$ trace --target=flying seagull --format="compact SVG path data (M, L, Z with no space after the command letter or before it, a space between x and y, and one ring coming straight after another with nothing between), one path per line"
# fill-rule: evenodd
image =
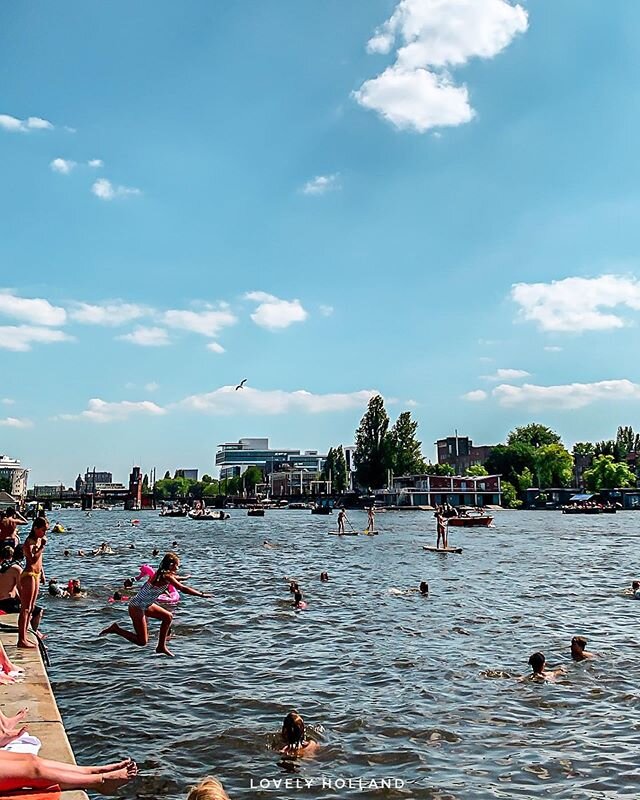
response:
M243 379L240 383L240 384L235 387L235 389L236 391L240 389L244 388L244 385L247 381L247 379Z

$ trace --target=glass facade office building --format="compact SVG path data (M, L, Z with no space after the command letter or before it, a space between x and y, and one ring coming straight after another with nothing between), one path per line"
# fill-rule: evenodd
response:
M288 468L322 471L327 456L312 450L303 451L297 450L271 449L267 438L244 438L234 443L225 443L218 445L215 460L216 466L220 467L220 479L241 475L249 466L257 466L263 469L266 474Z

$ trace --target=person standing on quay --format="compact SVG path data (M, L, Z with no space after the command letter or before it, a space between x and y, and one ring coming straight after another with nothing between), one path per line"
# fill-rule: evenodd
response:
M18 621L18 636L17 647L22 648L36 648L35 644L30 643L27 637L29 622L32 616L39 589L40 583L44 582L43 557L43 551L47 543L46 534L48 527L48 520L43 517L38 517L33 524L32 529L23 546L26 562L26 566L20 577L19 589L20 601L21 606Z

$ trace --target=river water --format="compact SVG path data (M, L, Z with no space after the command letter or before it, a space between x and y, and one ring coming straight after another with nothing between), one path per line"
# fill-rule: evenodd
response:
M184 798L188 784L209 773L220 777L232 798L439 798L608 798L637 795L640 715L638 612L640 604L620 592L636 576L640 515L564 516L556 512L498 512L493 529L452 530L450 542L464 547L462 555L426 553L420 545L436 543L433 516L422 512L379 514L380 536L343 538L326 535L336 518L312 516L308 511L270 511L265 518L249 518L239 509L224 523L159 518L156 512L139 512L140 526L129 525L130 512L54 512L71 532L50 535L44 561L48 577L79 577L90 591L86 600L44 599L54 690L79 763L95 763L129 754L140 764L141 776L121 793L124 798ZM176 610L172 659L156 656L152 645L141 649L117 637L97 638L100 629L115 620L128 624L126 605L106 602L113 589L142 563L153 562L152 549L168 550L175 539L191 584L215 592L211 600L185 597ZM322 744L317 758L283 763L275 748L282 718L293 707L303 715L310 735ZM513 677L526 672L529 654L542 649L549 664L566 664L567 676L554 684L520 683ZM600 658L589 663L571 664L568 644L575 633L585 635ZM295 612L285 577L295 577L303 588L309 609ZM107 540L116 554L83 558L74 554ZM308 779L309 788L274 789L274 779ZM416 587L422 579L430 584L430 597L393 592ZM363 512L349 513L358 530L367 526ZM374 788L384 778L395 780L398 788ZM329 583L318 581L322 570L329 571Z

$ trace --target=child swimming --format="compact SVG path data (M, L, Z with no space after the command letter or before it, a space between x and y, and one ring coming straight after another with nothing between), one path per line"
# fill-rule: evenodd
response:
M310 756L316 751L319 745L315 742L311 740L305 739L305 726L302 718L295 710L291 710L286 716L283 722L281 734L284 743L284 747L279 752L286 755L299 757Z
M586 638L579 636L574 636L571 641L571 656L574 661L578 661L589 660L595 658L595 654L586 651L587 642Z
M546 660L544 654L540 652L535 652L530 657L528 662L532 669L532 674L521 678L521 680L555 681L558 676L565 674L565 669L561 667L554 670L550 670L546 669Z
M100 631L100 635L116 634L139 646L147 646L149 639L147 619L149 617L160 620L161 623L156 653L173 656L167 646L167 639L174 615L166 609L157 604L158 597L171 585L183 593L202 598L212 597L212 595L182 584L176 573L181 561L179 557L175 552L169 552L164 557L157 571L142 587L129 603L129 612L134 628L134 634L115 623Z

